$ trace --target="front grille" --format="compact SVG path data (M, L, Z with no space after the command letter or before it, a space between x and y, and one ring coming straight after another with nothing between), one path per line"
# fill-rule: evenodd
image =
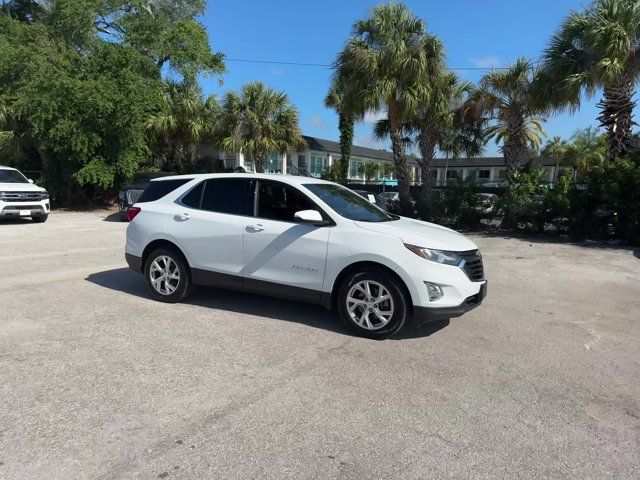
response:
M9 205L4 207L3 211L11 211L30 210L42 210L42 206L40 205Z
M42 198L42 193L38 192L22 192L18 191L14 192L3 192L1 195L1 199L6 202L13 202L36 201L40 201Z
M484 271L482 257L478 250L473 251L457 253L463 258L464 264L460 266L464 271L470 280L477 282L484 280Z
M125 193L127 193L127 198L129 205L132 205L138 202L139 199L143 192L143 190L129 190Z

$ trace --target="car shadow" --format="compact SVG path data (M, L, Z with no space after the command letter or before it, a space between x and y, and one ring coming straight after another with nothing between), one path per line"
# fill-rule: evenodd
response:
M0 225L13 225L32 224L36 224L28 217L15 217L11 218L6 218L0 219Z
M244 292L206 287L199 287L184 303L197 306L249 315L260 316L276 320L292 322L349 336L354 336L342 323L335 313L326 310L321 306ZM131 295L146 299L150 299L144 280L141 275L127 268L120 268L90 274L85 278L89 282L124 294ZM402 330L391 339L398 340L430 336L448 325L449 321L429 323L420 328L416 328L411 319Z
M103 221L108 222L123 223L123 220L121 220L119 212L115 212L108 215L103 218Z

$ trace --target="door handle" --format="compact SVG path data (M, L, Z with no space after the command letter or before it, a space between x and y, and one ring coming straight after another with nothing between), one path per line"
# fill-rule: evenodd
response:
M184 221L189 219L190 217L189 213L185 212L184 213L178 214L177 214L173 217L177 220Z
M246 228L247 231L252 232L259 232L265 230L265 228L260 224L255 224L253 225L248 225Z

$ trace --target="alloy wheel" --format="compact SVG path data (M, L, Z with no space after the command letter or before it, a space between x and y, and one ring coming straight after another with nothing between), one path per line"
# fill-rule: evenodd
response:
M176 291L180 282L180 273L178 265L171 257L164 255L156 257L152 263L149 270L149 276L151 284L156 291L162 295L168 296Z
M347 310L348 314L352 321L362 328L369 330L378 330L386 326L392 318L394 313L394 304L392 296L385 286L378 282L370 280L364 280L358 282L352 286L347 295L346 302Z

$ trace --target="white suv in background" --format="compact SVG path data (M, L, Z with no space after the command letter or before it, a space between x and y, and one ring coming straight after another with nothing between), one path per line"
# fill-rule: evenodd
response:
M363 337L385 338L399 331L411 313L417 323L457 317L480 304L487 292L482 259L475 244L465 236L443 227L386 213L356 193L335 183L306 177L242 173L174 176L153 180L129 212L125 257L131 268L143 273L150 294L162 302L179 302L189 294L193 285L222 287L316 303L337 311L345 324Z
M46 221L50 212L49 196L45 189L34 185L32 180L28 179L20 172L13 168L0 166L0 218L30 217L35 222L40 223Z

